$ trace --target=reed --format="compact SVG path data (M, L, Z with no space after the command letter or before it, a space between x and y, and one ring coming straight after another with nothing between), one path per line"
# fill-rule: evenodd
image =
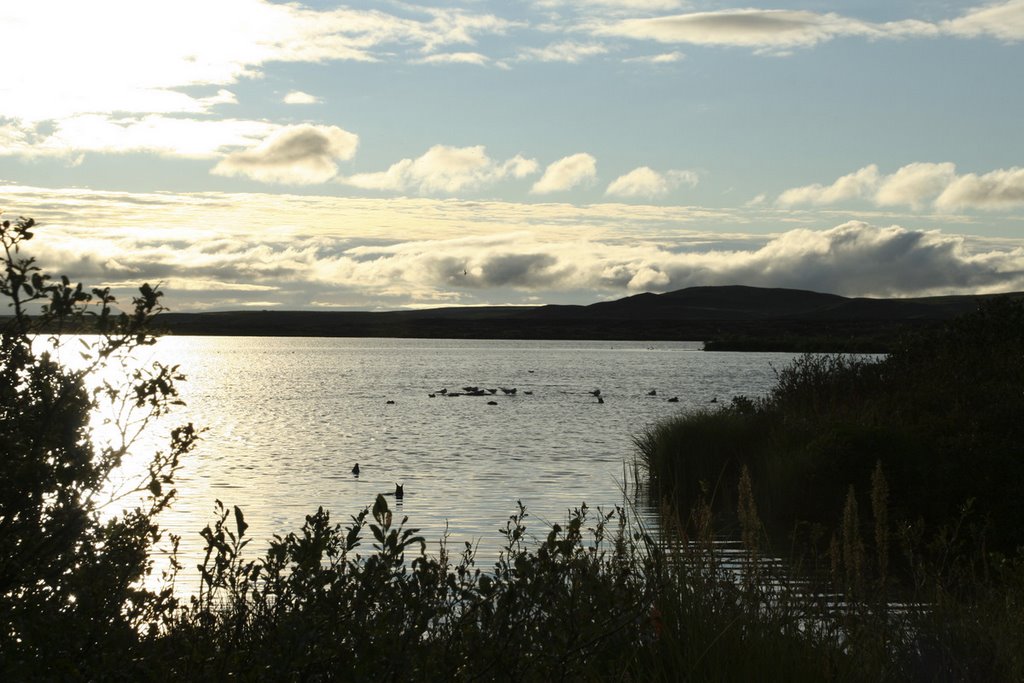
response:
M677 510L707 508L702 514L741 542L755 571L763 571L773 542L788 573L761 580L778 591L761 613L775 616L792 594L801 594L806 647L815 646L829 676L863 678L843 668L847 661L830 647L854 657L870 680L1021 680L1024 639L1024 568L1021 490L1024 486L1024 430L1018 417L1024 411L1024 309L1019 302L997 300L940 330L905 338L887 359L807 354L777 373L777 385L763 398L738 397L715 411L696 411L655 426L636 440L638 456L658 490ZM762 520L767 533L754 537L755 520ZM740 604L765 604L745 594Z

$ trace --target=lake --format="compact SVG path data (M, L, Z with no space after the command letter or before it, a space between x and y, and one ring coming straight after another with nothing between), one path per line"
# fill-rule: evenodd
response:
M478 564L489 569L501 545L498 530L522 499L530 515L530 530L539 537L580 503L607 508L624 503L624 471L634 458L633 437L654 421L739 394L761 396L774 384L774 370L789 364L794 354L702 352L700 342L626 342L227 337L165 337L143 351L145 358L179 365L190 379L179 388L187 406L174 411L175 423L190 421L207 429L199 446L185 461L177 480L178 497L161 525L182 537L180 554L186 569L179 581L184 592L194 590L203 544L198 532L211 521L215 499L243 508L250 529L252 557L263 551L270 536L299 530L306 516L322 505L341 523L402 482L406 495L399 508L426 537L432 554L447 529L454 552L468 542L478 545ZM499 391L485 396L443 396L473 386ZM640 515L653 522L652 511L641 504ZM361 476L350 474L358 462ZM599 389L603 404L591 393Z

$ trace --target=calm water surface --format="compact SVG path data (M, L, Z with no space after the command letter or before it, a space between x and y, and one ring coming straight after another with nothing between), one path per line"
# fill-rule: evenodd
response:
M792 354L702 353L700 343L283 338L166 337L145 352L167 363L179 364L190 379L180 387L187 406L175 412L176 422L192 421L208 430L177 479L178 498L162 524L182 537L183 585L191 591L203 543L197 532L211 520L215 499L245 510L254 556L271 536L299 529L306 515L323 506L341 523L401 482L407 492L400 509L427 538L431 553L447 528L455 551L468 541L479 545L478 563L489 568L501 543L498 530L522 499L530 514L531 530L538 535L584 501L592 508L622 504L624 464L633 462L632 437L656 420L738 394L763 395L774 382L774 370L790 362ZM466 386L517 388L516 395L428 397L440 390L459 391ZM588 392L600 388L603 405ZM349 473L355 462L361 466L358 478Z

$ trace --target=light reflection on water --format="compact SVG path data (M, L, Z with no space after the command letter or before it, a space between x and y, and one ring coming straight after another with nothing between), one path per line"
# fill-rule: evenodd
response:
M737 394L762 395L775 382L773 368L788 364L793 354L703 353L699 343L635 342L411 340L389 339L166 337L141 354L180 366L190 379L179 388L187 406L174 412L174 424L190 421L208 430L177 478L178 498L161 519L162 526L181 536L182 590L193 592L203 544L198 532L211 521L215 498L244 509L254 557L272 535L299 530L305 516L323 505L341 523L402 482L406 495L399 508L427 537L432 553L447 526L454 551L465 542L479 543L478 565L490 567L501 545L498 532L521 499L527 506L531 531L538 535L584 501L592 508L622 505L624 465L633 461L632 437L660 418ZM518 388L516 395L428 397L442 388L459 392L465 386ZM653 523L653 512L644 506L640 513ZM358 461L361 473L357 479L349 471ZM588 393L599 387L604 404Z

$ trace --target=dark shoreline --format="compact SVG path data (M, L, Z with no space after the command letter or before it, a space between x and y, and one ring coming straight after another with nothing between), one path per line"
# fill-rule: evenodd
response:
M155 334L219 336L359 337L451 339L662 341L703 341L708 351L755 351L889 353L905 333L928 332L961 315L972 312L985 300L996 298L1024 299L1024 293L931 297L908 299L851 298L801 290L725 286L721 287L695 287L662 294L647 293L585 306L567 305L444 308L374 312L360 311L248 310L195 313L164 312L156 318L151 331ZM64 332L89 333L80 326Z
M294 311L185 314L164 313L156 321L156 332L178 335L222 336L359 337L444 339L663 341L704 341L708 351L764 351L886 353L901 334L933 327L937 321L828 321L761 320L757 321L697 320L604 320L600 319L542 320L497 317L468 319L409 316L403 313L335 313Z

